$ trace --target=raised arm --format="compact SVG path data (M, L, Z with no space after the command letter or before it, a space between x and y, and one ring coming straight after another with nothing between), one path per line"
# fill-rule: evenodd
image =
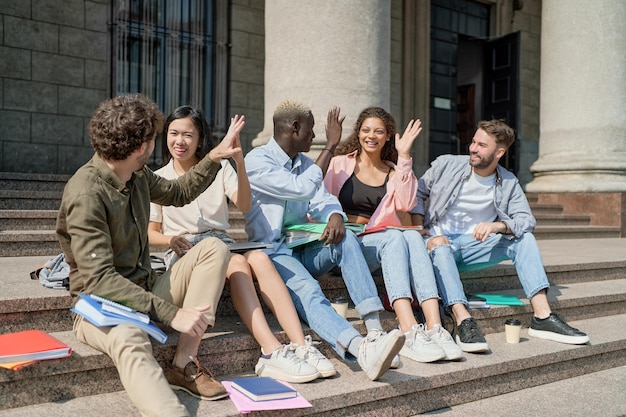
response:
M326 138L326 144L322 150L315 163L318 166L322 169L323 176L325 175L330 161L334 154L334 152L341 139L342 131L342 124L345 118L345 115L340 118L340 107L334 106L328 111L327 122L325 126Z
M207 157L218 163L221 159L234 158L237 154L241 155L242 151L239 139L239 135L245 124L245 116L241 116L235 115L232 119L226 135L219 144L210 151Z

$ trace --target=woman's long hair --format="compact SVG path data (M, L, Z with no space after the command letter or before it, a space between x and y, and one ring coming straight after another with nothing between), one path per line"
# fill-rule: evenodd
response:
M361 151L361 146L359 140L359 132L364 121L369 118L377 118L383 121L387 132L390 138L383 147L381 153L381 159L397 163L398 154L395 146L396 124L394 117L381 107L368 107L360 113L355 124L354 130L345 142L340 144L335 151L335 155L345 155L357 150L359 155Z

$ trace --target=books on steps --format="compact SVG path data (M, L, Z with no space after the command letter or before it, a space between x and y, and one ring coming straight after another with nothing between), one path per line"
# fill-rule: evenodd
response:
M36 330L27 330L18 332L5 334L0 335L0 363L5 364L20 365L24 365L28 362L36 360L40 360L55 359L69 357L73 349L44 331Z
M488 303L487 302L486 298L478 296L474 294L466 294L466 298L469 304L470 309L487 309L490 307Z
M491 305L512 306L525 306L524 302L518 298L512 295L502 294L474 294L474 296L484 298L487 304Z
M263 401L283 399L293 398L297 396L297 391L294 389L270 377L250 377L248 378L239 378L231 380L231 387L242 393L254 401Z
M79 299L71 311L82 316L96 326L113 326L121 324L129 324L137 326L161 343L165 343L168 336L158 327L151 322L148 316L129 307L114 302L104 298L88 294L79 293Z

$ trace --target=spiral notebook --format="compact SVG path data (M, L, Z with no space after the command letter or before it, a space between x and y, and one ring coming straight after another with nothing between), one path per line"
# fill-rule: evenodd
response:
M168 336L158 327L149 320L147 324L144 318L145 314L136 311L130 308L101 297L95 296L88 294L79 293L79 298L71 311L82 316L87 320L96 326L113 326L121 324L130 324L140 328L161 343L165 343ZM107 311L106 309L111 310L111 306L117 308L122 314L115 312Z

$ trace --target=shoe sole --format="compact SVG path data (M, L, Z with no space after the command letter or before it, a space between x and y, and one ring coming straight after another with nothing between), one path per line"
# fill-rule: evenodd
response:
M197 393L193 392L187 388L181 386L175 385L171 385L170 383L170 387L174 390L178 390L183 391L190 395L194 397L202 400L213 401L221 399L229 396L228 392L209 397L201 395Z
M332 370L320 370L318 367L318 372L322 378L327 378L335 376L337 372L336 369L333 368Z
M461 349L463 351L469 353L483 353L489 350L488 344L486 342L482 343L465 343L461 342L458 334L455 338L457 344Z
M319 370L314 373L306 375L297 375L289 374L277 368L269 366L263 364L255 367L255 373L259 376L266 376L281 380L286 382L293 383L304 383L312 381L320 377Z
M414 361L422 363L428 363L438 361L446 358L446 354L442 348L441 352L434 352L429 355L422 354L418 354L406 346L403 346L399 353L400 356L405 357Z
M385 359L381 362L376 363L366 371L367 377L373 381L378 379L389 369L390 365L394 358L402 348L404 346L405 336L399 330L395 330L387 334L398 336L394 342L387 345L385 350L382 350L378 358L383 358Z
M564 335L548 331L539 330L531 328L529 328L528 332L529 336L530 336L542 339L554 341L566 344L585 344L589 342L589 336L572 336Z
M445 356L444 360L453 361L459 360L463 358L464 357L462 349L460 347L459 349L454 351L454 353L451 353L440 345L444 351L446 356Z

